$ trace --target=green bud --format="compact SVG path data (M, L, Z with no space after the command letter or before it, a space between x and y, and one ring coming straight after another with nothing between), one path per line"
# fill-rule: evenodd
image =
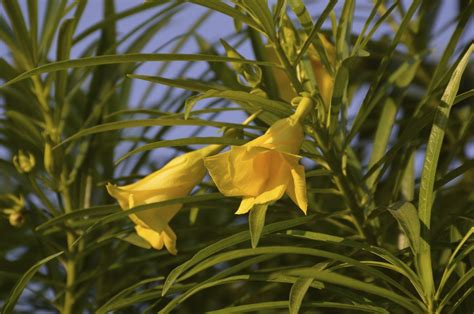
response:
M46 132L45 135L44 158L44 166L47 173L54 177L58 177L61 171L62 155L60 149L54 150L53 149L54 146L59 143L60 139L56 129L51 130Z
M54 175L55 171L54 170L54 159L52 151L52 146L50 143L46 143L44 149L44 165L45 169L50 175Z
M35 164L35 159L34 155L29 152L26 152L22 150L19 150L18 154L16 154L13 158L13 163L15 167L19 173L28 173L34 168Z

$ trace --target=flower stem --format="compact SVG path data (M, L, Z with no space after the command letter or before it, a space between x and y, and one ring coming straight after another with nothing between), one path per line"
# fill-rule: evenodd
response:
M306 96L303 96L300 101L297 107L296 111L293 115L297 122L302 122L306 116L313 108L313 102L311 98Z

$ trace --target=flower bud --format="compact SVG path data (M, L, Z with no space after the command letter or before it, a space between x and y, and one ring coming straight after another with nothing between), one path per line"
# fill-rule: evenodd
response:
M25 202L23 196L16 196L12 194L2 194L4 195L0 195L0 210L4 213L8 215L14 212L15 212L19 211L23 209L25 205Z
M18 154L16 154L13 158L13 163L15 167L19 173L29 173L35 166L35 159L34 155L29 152L26 152L22 150L19 150Z
M58 177L61 171L62 159L62 152L59 148L55 150L52 148L60 142L60 137L56 129L53 129L46 132L45 133L44 159L44 166L47 173L54 177Z
M15 211L9 215L9 221L10 225L15 226L13 227L20 227L24 224L25 220L25 218L22 211Z

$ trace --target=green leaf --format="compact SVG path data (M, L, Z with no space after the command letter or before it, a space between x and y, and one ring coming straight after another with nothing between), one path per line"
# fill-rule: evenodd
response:
M158 83L205 93L202 95L196 96L196 99L192 99L185 110L190 111L195 102L196 101L208 98L213 98L215 97L232 100L238 102L247 102L259 106L259 109L264 109L279 115L280 116L287 116L293 113L289 104L279 101L273 100L250 93L245 92L243 91L229 90L223 87L203 84L199 82L193 82L181 80L171 80L159 77L135 75L128 75L128 77L146 80L152 82Z
M349 49L352 21L354 13L355 5L355 1L351 0L345 0L344 4L337 28L336 41L336 50L337 60L341 61L347 58L349 54Z
M115 236L115 238L122 240L136 246L146 249L150 249L152 248L150 244L142 238L135 233L127 233L129 234L124 234Z
M233 138L225 137L191 137L193 138L188 138L172 140L164 140L157 142L152 143L141 146L125 154L118 159L114 164L118 164L124 160L137 153L155 149L164 147L183 146L201 144L214 144L231 145L238 146L246 143L248 141Z
M375 268L367 265L354 259L344 255L323 250L302 247L282 246L270 246L268 247L261 247L249 249L238 249L212 256L202 262L191 269L182 276L181 280L187 279L204 270L221 263L240 258L263 254L291 254L323 257L332 261L339 261L356 268L384 281L385 282L397 288L411 299L417 300L411 292L387 275Z
M181 274L195 265L196 265L208 257L220 251L246 241L250 238L250 233L247 231L243 231L215 243L197 252L191 259L172 270L166 280L163 289L163 294L164 296ZM314 214L310 216L301 217L278 222L264 226L262 234L268 234L289 228L309 222L314 218Z
M389 206L388 210L392 215L396 219L404 233L407 237L409 239L410 245L414 254L418 254L419 244L420 238L420 224L417 211L415 207L412 203L408 202L399 202Z
M36 273L43 265L64 253L62 252L58 252L47 257L39 261L30 268L28 270L17 282L11 291L10 294L5 301L2 311L5 314L12 313L17 302L23 291L29 282Z
M423 291L418 277L409 266L386 249L363 243L346 239L337 236L321 233L299 230L289 230L285 233L291 236L318 241L326 242L332 245L342 246L346 246L366 251L379 257L386 261L391 265L390 269L406 277L412 284L420 296L423 297Z
M370 86L369 90L353 123L353 125L345 141L347 146L355 136L371 111L377 102L377 96L381 94L382 89L380 87L381 83L386 76L386 72L391 59L392 59L398 45L401 40L403 35L406 34L409 23L416 11L421 1L419 0L413 0L408 10L404 16L398 29L389 47L381 61L380 65L378 66L375 78ZM386 85L388 85L387 81Z
M385 151L387 147L391 132L394 124L397 111L397 106L392 98L388 98L385 102L382 112L380 116L374 139L372 151L369 162L368 167L370 169L382 158L385 156ZM380 168L378 171L374 171L367 179L367 185L369 189L372 189L376 181L376 179L380 171Z
M232 17L235 21L239 21L246 24L255 29L263 33L265 33L261 26L257 23L251 18L246 15L242 14L239 10L235 9L228 5L220 1L196 0L189 0L189 2L203 6Z
M454 71L441 99L440 105L438 106L428 142L426 152L421 178L418 207L419 217L421 224L421 239L419 243L419 265L424 286L427 295L432 295L434 292L434 286L431 257L430 238L431 212L434 199L434 186L438 161L441 150L443 140L449 117L451 107L453 104L460 85L461 78L469 60L470 56L474 50L474 44L471 44L459 62Z
M383 308L371 305L365 304L349 304L334 302L322 301L324 302L309 302L303 304L304 308L323 308L334 309L347 310L352 311L349 313L353 313L353 311L360 311L370 313L379 313L388 314L389 312ZM271 302L263 302L254 304L250 304L228 307L218 310L210 311L206 313L211 314L244 313L249 312L256 312L260 310L269 310L270 312L274 309L284 309L288 307L288 301L273 301Z
M290 289L289 302L289 310L290 314L298 314L302 304L303 299L312 283L315 280L312 278L300 278L293 284L291 290Z
M212 55L190 54L165 54L143 53L129 53L131 54L113 55L105 55L60 61L40 66L24 73L5 83L2 87L8 86L17 82L36 75L64 70L71 68L79 68L102 65L114 64L161 61L196 61L219 62L238 62L252 64L257 64L267 66L276 66L273 63L227 57Z
M58 224L66 222L68 220L72 220L85 217L89 218L91 216L104 216L111 213L119 211L120 209L119 205L110 205L94 206L89 208L83 209L76 209L68 213L53 218L36 227L35 231L44 231Z
M474 279L474 268L472 268L464 274L451 288L442 299L439 304L438 309L441 312L444 307L455 294L466 284L470 282L473 277Z
M405 297L386 289L370 283L368 283L343 275L324 270L317 270L313 268L302 268L300 269L290 270L284 273L291 275L314 278L321 281L350 288L350 289L359 290L385 298L403 307L413 313L418 313L423 311L424 309L420 308Z
M251 242L252 248L256 248L258 244L265 222L265 218L267 209L269 205L268 203L264 204L258 204L254 205L250 211L249 216L249 226Z
M451 275L454 271L458 263L471 253L474 249L474 244L470 244L463 250L461 250L468 240L474 233L474 227L471 227L469 231L466 234L461 240L454 251L451 255L446 266L437 289L436 294L437 299L439 299L444 288L447 282Z
M259 127L251 126L245 126L240 124L219 122L194 119L183 120L177 119L158 118L160 119L149 119L135 120L111 122L99 125L86 129L80 131L68 138L58 145L64 145L64 144L85 136L99 133L120 130L126 128L144 127L153 126L208 126L220 128L225 127L241 129L247 128L254 129L260 129Z

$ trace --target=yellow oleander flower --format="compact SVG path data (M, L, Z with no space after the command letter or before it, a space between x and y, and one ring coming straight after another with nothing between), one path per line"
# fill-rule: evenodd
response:
M109 183L106 187L109 194L117 200L122 209L126 210L136 206L183 197L189 194L194 187L202 180L206 173L206 170L203 163L203 158L210 154L218 152L222 147L219 145L210 145L210 146L185 154L175 158L159 170L132 184L119 187ZM168 224L181 208L183 204L178 204L146 210L129 215L129 217L135 224L135 229L137 234L144 239L155 249L160 250L164 245L171 254L176 254L176 235Z
M255 204L263 204L275 201L281 198L285 192L306 214L307 209L306 187L304 167L299 164L300 156L295 155L299 152L304 136L303 129L298 117L292 115L291 117L279 120L270 127L265 134L241 146L232 146L230 151L205 158L204 162L212 178L220 192L227 196L244 196L236 214L246 214Z

